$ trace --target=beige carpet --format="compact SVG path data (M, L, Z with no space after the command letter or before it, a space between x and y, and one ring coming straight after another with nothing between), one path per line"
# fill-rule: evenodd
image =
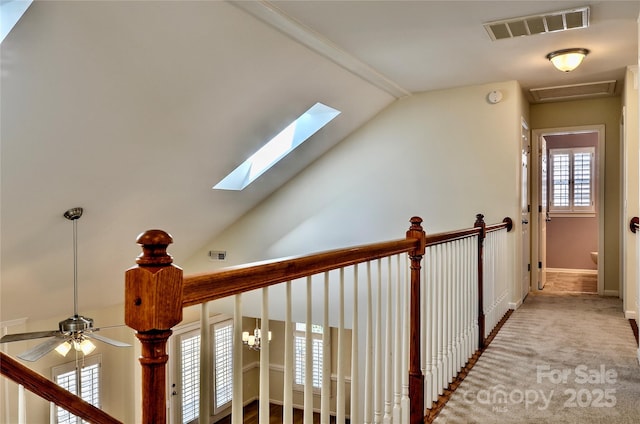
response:
M544 293L529 295L524 305L514 312L437 417L435 423L579 423L640 424L640 369L637 358L637 347L633 333L623 314L620 299L589 294Z

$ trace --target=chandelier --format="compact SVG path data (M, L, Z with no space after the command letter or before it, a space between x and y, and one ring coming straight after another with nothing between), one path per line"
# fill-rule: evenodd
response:
M256 351L261 349L262 343L261 330L258 324L258 319L256 319L256 328L254 329L252 334L246 331L242 333L243 344L247 345L248 348L252 350L256 350ZM268 333L268 342L272 341L272 333L270 330Z

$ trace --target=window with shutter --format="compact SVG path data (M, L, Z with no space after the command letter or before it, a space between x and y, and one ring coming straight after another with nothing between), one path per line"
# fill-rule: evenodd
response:
M90 357L86 357L78 361L65 364L58 366L52 368L53 381L60 386L91 404L99 408L101 407L100 396L100 375L101 355L95 355ZM55 423L62 424L77 424L86 422L60 407L56 407Z
M200 370L200 335L198 331L191 331L180 336L180 360L181 400L182 422L184 424L188 423L198 418L199 410L199 398L200 382L199 378Z
M294 335L294 385L303 386L305 381L306 334L306 323L296 323ZM323 343L322 339L323 327L319 325L311 325L312 335L312 384L315 389L320 389L322 386L323 348Z
M200 414L201 357L203 351L207 362L211 361L213 373L212 386L213 414L217 414L227 407L232 400L233 382L233 321L226 316L219 316L211 319L208 327L211 335L211 345L204 349L201 345L201 331L199 325L191 324L181 328L174 329L174 334L171 340L171 349L175 357L170 364L172 380L170 391L175 397L171 401L171 422L185 424L197 422Z
M550 172L549 179L550 202L549 211L553 213L595 213L594 198L594 167L595 147L585 148L549 149Z
M214 380L215 388L214 392L215 402L215 414L220 409L226 406L232 400L233 382L233 328L232 321L228 320L214 325Z

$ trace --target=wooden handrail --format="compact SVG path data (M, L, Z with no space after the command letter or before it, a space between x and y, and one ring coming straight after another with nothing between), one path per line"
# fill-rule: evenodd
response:
M234 267L230 267L208 273L196 274L184 277L183 296L183 306L186 307L234 295L307 276L342 268L371 260L407 252L419 246L419 240L408 238L398 240L335 250L303 256L255 263Z
M36 394L46 400L52 402L84 420L96 424L122 424L122 422L112 417L105 412L76 396L50 380L35 372L20 363L4 353L0 352L0 374L23 386L28 390Z
M630 221L630 229L633 233L637 233L637 232L640 228L640 218L638 217L633 217Z
M402 253L409 252L417 247L420 239L408 238L334 250L302 256L260 262L225 268L216 271L185 276L183 286L183 308L266 287L300 278ZM479 234L480 229L476 227L462 230L426 235L426 246L432 246ZM505 218L503 222L486 227L486 232L495 231L505 228L510 231L512 227L511 218Z

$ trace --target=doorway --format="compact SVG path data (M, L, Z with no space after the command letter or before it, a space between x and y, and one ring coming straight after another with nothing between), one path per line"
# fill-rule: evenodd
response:
M532 130L532 136L532 209L532 263L538 266L532 274L532 289L552 291L579 291L603 294L604 290L604 137L604 125Z

